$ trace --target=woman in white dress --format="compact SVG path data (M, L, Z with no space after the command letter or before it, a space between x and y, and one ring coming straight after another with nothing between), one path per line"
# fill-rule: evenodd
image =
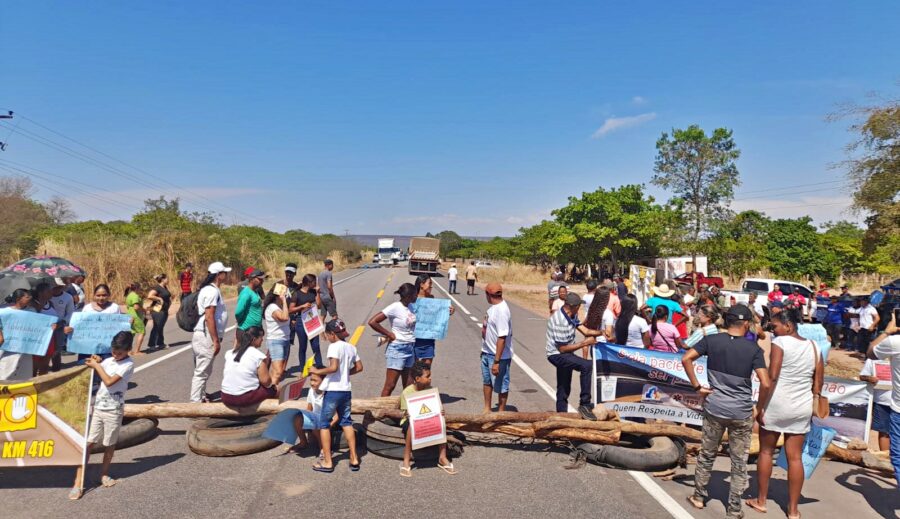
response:
M772 342L768 372L772 381L772 391L760 391L758 406L758 414L760 450L757 464L758 476L758 498L747 500L746 504L759 512L765 512L769 481L771 476L774 450L781 435L785 434L784 447L788 463L788 497L787 518L800 519L798 504L804 480L804 472L801 457L805 436L809 431L814 405L821 393L824 374L824 365L818 347L814 341L805 339L797 334L797 323L792 320L790 313L784 312L772 317L776 338Z

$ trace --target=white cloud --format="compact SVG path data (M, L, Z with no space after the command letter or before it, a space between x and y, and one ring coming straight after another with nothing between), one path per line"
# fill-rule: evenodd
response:
M632 99L632 104L640 106L641 105L643 105L647 103L647 99L641 96L634 96Z
M656 118L657 114L653 112L633 116L623 117L615 117L607 118L601 127L592 134L592 139L599 139L614 131L626 128L634 127L650 121Z

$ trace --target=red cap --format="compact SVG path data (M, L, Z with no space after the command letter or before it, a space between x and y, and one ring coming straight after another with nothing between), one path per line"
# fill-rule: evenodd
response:
M244 277L249 277L251 273L255 271L256 270L255 267L247 267L244 271L243 273Z

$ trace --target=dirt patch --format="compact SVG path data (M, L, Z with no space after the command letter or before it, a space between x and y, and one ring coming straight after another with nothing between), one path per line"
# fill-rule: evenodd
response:
M846 379L857 380L864 362L861 355L833 348L832 348L829 354L825 372L827 376L832 376Z

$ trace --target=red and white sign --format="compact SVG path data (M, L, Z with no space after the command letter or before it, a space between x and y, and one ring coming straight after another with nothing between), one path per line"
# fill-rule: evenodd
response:
M891 390L892 388L891 367L889 362L885 361L874 361L875 375L878 381L876 385L876 389L883 390Z
M434 445L446 444L446 425L444 420L439 391L435 388L413 393L406 396L407 407L410 423L411 444L413 450Z
M325 331L325 326L319 314L319 310L315 304L311 308L301 313L301 320L307 335L309 339L316 337Z

